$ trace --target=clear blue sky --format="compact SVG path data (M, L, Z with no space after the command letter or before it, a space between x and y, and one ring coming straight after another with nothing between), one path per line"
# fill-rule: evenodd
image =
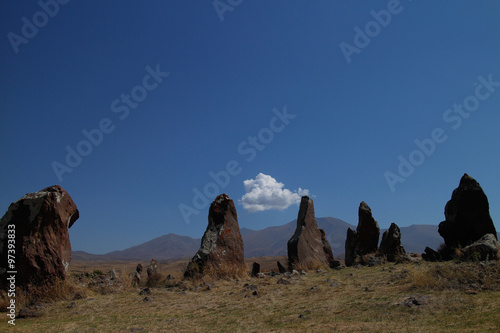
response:
M201 238L207 224L208 207L202 201L193 206L194 188L202 191L212 180L208 173L230 168L229 185L210 190L227 193L236 203L241 227L256 229L287 223L297 217L296 197L307 189L314 199L317 217L334 216L356 225L359 202L367 201L382 228L391 225L436 224L444 219L443 208L465 171L479 181L490 201L490 214L500 230L500 150L500 62L500 3L496 1L330 1L230 1L237 6L215 7L212 1L70 1L55 8L54 1L46 1L47 15L36 1L5 1L0 12L0 159L0 210L3 214L11 203L25 194L58 183L71 194L80 211L80 218L70 231L73 249L101 253L127 248L169 232ZM269 188L278 192L271 207L258 206ZM66 162L67 147L88 155L70 160L74 168ZM413 171L400 167L399 155L418 164ZM417 151L416 139L425 141L428 155ZM178 207L198 210L186 220ZM396 176L392 190L386 178L387 171ZM93 133L93 145L82 132ZM472 111L454 109L463 103ZM434 133L434 150L428 142ZM277 118L286 111L288 119ZM53 169L59 165L60 178Z

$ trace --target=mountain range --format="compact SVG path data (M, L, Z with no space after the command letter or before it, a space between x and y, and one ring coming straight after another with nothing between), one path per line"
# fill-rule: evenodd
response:
M188 236L182 236L170 233L156 238L150 241L119 251L115 251L101 255L92 254L81 251L72 251L73 260L81 260L92 261L99 260L103 261L112 260L144 260L148 261L153 258L157 260L165 260L175 258L191 258L198 250L201 242L200 238L196 239ZM287 243L295 231L297 221L295 220L283 225L270 227L260 230L253 230L245 228L240 229L244 244L245 258L264 256L281 256L287 254ZM401 241L407 252L422 253L427 245L436 250L443 241L439 234L437 225L413 225L406 227L401 227ZM318 227L324 230L331 245L336 258L343 259L347 228L355 229L356 227L339 219L331 217L317 218Z

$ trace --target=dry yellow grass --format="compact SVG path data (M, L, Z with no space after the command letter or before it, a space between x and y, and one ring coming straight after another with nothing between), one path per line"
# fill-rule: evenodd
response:
M84 299L76 300L74 308L67 308L70 301L59 301L49 304L45 315L40 318L17 320L15 328L8 327L6 321L0 325L2 331L37 332L129 332L135 329L151 332L318 332L335 330L340 331L401 332L497 332L500 328L500 284L495 284L495 277L487 283L485 274L480 282L488 288L477 288L478 294L467 294L466 288L442 287L433 280L425 282L426 276L436 271L454 271L456 276L460 276L462 268L466 277L476 264L457 264L450 262L395 265L387 265L369 268L333 270L322 272L311 272L305 276L290 277L291 285L280 285L276 283L279 278L267 276L263 279L247 278L239 280L206 281L214 285L209 288L204 285L185 282L177 286L173 283L166 287L152 288L151 302L143 302L144 296L139 296L140 287L105 295L93 294ZM415 295L425 297L429 304L409 307L400 304L407 298ZM482 273L494 272L500 268L499 262L489 264L491 269ZM253 295L254 289L246 284L257 286L257 295Z

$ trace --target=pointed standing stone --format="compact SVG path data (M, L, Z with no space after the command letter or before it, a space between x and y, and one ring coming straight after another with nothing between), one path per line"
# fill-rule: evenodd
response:
M359 220L356 232L349 228L347 232L345 247L345 262L346 266L351 266L355 264L368 264L369 257L362 258L367 255L375 255L378 249L378 244L380 233L380 229L377 221L373 217L370 207L363 201L360 204L358 211L358 216Z
M380 233L380 229L377 221L373 218L371 209L364 201L360 203L358 211L359 220L356 232L358 236L358 250L360 255L363 255L376 252L378 248L378 245Z
M297 226L294 234L288 242L288 259L289 269L291 270L299 268L302 269L312 269L317 268L320 266L328 266L329 263L325 255L321 233L317 225L315 217L313 200L306 196L302 196L301 202L297 220Z
M208 224L207 228L202 239L200 248L190 262L184 274L185 278L199 278L208 273L217 277L230 278L244 275L246 268L244 261L244 253L243 240L241 236L238 222L236 209L233 200L229 198L226 194L220 194L212 203L209 209Z

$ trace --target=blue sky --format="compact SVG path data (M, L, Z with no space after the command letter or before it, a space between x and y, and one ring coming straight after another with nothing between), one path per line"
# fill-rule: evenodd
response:
M127 248L169 232L201 238L207 224L208 205L195 196L196 190L228 194L236 203L241 227L260 229L289 222L297 217L299 194L309 193L314 199L317 217L334 216L356 225L359 202L366 200L383 229L391 225L436 224L444 219L444 207L465 171L477 180L487 194L495 226L500 229L499 129L500 115L500 4L496 1L290 1L286 2L254 1L211 1L123 1L117 2L44 0L46 11L35 1L6 1L0 13L0 155L0 211L25 194L58 183L69 192L81 212L70 232L73 249L101 253ZM69 149L80 155L66 161ZM220 175L218 185L209 174ZM273 203L261 205L267 199Z

